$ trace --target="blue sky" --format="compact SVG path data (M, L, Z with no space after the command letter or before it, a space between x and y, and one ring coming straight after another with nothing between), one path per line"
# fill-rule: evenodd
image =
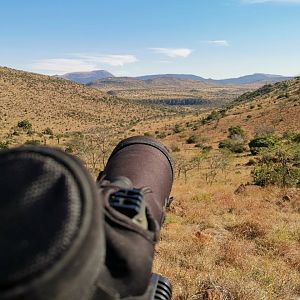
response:
M214 78L226 78L259 72L286 75L300 75L300 0L146 0L87 0L83 1L73 0L11 0L2 2L0 6L0 65L51 75L77 71L88 71L96 69L104 69L120 76L133 76L160 73L187 73Z

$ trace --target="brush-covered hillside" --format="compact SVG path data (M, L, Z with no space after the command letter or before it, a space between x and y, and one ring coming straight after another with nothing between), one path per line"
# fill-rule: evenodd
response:
M106 134L112 134L121 131L140 121L161 117L170 114L170 110L131 103L108 95L104 92L94 89L59 78L5 68L0 68L0 124L1 122L0 135L1 139L5 139L6 135L17 134L18 122L26 120L31 123L33 131L40 133L49 127L55 134L63 134L67 132L91 132L99 130L108 130Z
M159 134L166 135L171 142L173 138L171 134L177 125L178 129L174 131L181 131L182 128L187 128L180 134L182 141L190 135L198 135L210 141L211 145L218 148L218 142L227 137L229 127L239 126L243 127L247 136L251 137L257 134L269 133L281 134L287 131L300 131L300 78L295 79L264 86L252 92L246 93L240 96L233 102L229 105L218 109L211 110L207 112L200 112L195 110L195 113L183 118L182 120L173 118L168 127L164 124L152 124L149 122L147 127L150 134L154 134L155 131L159 131ZM136 129L139 128L137 124Z

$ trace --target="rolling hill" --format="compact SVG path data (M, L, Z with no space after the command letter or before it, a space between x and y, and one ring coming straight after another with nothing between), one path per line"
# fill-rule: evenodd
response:
M30 120L35 131L42 132L45 128L50 127L55 133L78 132L90 132L100 130L105 131L109 134L113 134L121 128L124 130L133 122L159 117L169 113L166 109L152 107L133 103L107 95L106 93L96 89L92 89L83 85L74 83L70 81L55 77L42 75L6 68L0 68L0 119L1 123L0 134L1 138L13 133L18 121L25 120Z

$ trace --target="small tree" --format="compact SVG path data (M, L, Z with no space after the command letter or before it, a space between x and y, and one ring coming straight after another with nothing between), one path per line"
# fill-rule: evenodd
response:
M187 182L187 174L196 167L196 165L195 161L186 159L186 158L181 155L182 154L176 153L178 154L173 156L175 163L175 167L177 171L177 176L179 179L182 172L184 174L185 182L186 184Z
M112 138L104 132L99 132L92 135L87 135L83 136L79 135L75 138L70 141L66 146L66 151L74 154L78 156L85 162L86 166L90 168L90 170L94 173L100 168L104 168L108 155L111 151L113 142Z
M208 151L205 149L200 149L202 150L198 152L192 159L192 161L196 164L198 172L199 170L200 172L200 166L203 161L207 158L209 151Z
M231 156L229 151L221 151L217 153L216 153L208 158L207 160L208 164L208 170L205 175L206 182L211 185L216 181L217 176L221 170L222 174L223 173L227 170L230 164L232 156Z

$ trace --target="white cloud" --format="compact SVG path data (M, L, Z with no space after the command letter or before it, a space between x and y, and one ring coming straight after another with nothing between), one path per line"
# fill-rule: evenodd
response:
M83 60L74 59L70 59L58 58L56 59L43 59L35 62L33 65L34 70L37 70L48 71L48 73L59 74L71 72L78 72L91 71L95 69L97 65L89 63Z
M226 40L211 40L206 42L209 44L212 44L213 45L227 47L229 46L229 42Z
M101 64L106 64L112 66L124 66L122 65L133 63L138 61L136 57L133 55L101 55L103 54L98 55L94 55L78 54L77 56L82 59L88 62L96 63Z
M178 57L182 57L186 58L187 57L191 54L193 50L186 48L149 48L156 53L163 54L169 57L173 58Z
M80 54L72 55L72 58L58 58L44 59L36 61L32 66L33 70L43 71L49 74L62 74L72 72L81 72L90 71L103 68L103 65L115 66L123 66L127 64L133 63L138 61L134 55L104 55L100 54L96 55Z
M273 3L290 4L300 4L300 0L242 0L242 3L247 4L251 4L268 3Z

